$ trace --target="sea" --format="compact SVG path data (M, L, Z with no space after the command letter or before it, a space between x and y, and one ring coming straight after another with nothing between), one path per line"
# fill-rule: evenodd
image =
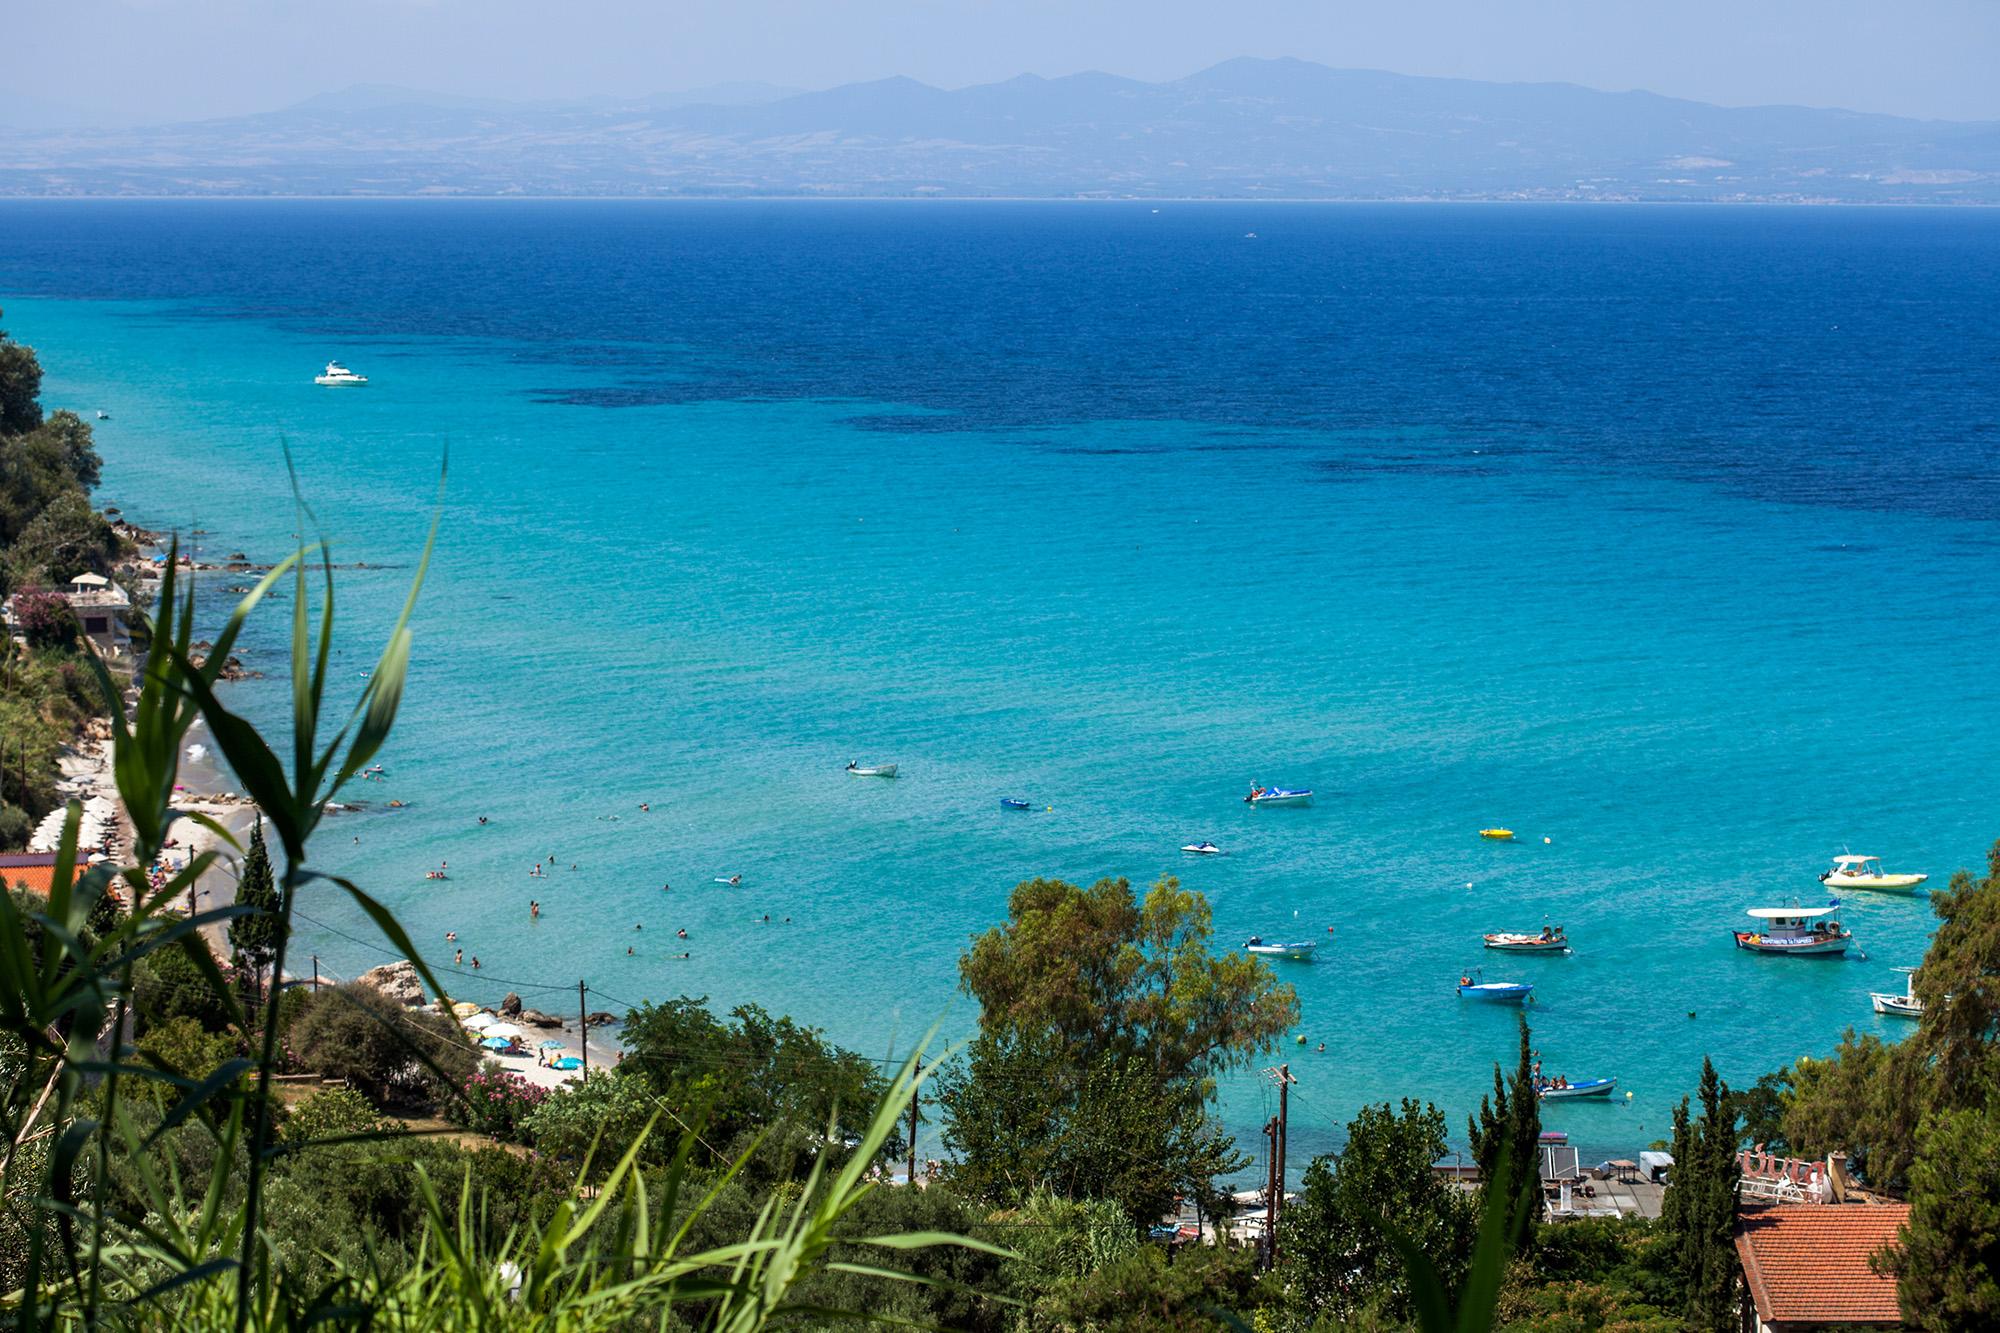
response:
M0 308L47 368L44 402L94 419L106 502L215 560L274 561L305 533L340 563L332 696L357 696L440 516L406 699L378 781L322 826L313 859L388 903L438 966L466 948L456 990L566 1012L685 995L791 1015L873 1058L964 1038L978 1017L956 964L1025 878L1180 880L1211 904L1215 946L1312 939L1317 961L1276 968L1300 999L1298 1028L1223 1082L1218 1113L1253 1151L1288 1064L1294 1174L1366 1103L1414 1098L1443 1108L1455 1139L1517 1044L1516 1011L1461 1001L1460 976L1533 982L1532 1038L1548 1072L1620 1080L1612 1099L1544 1109L1592 1162L1659 1141L1707 1056L1731 1084L1831 1050L1845 1030L1900 1034L1868 1001L1921 959L1935 923L1924 896L1849 895L1845 960L1771 959L1734 947L1748 907L1828 901L1816 873L1850 849L1945 881L2000 838L2000 214L1985 210L1252 203L297 201L11 201L0 205ZM293 959L347 977L397 954L336 886L305 893ZM252 620L229 705L284 736L289 588ZM1565 926L1571 956L1498 956L1481 934ZM1313 789L1310 809L1250 809L1253 782ZM207 579L203 612L218 624L243 575ZM314 385L329 358L368 376L365 389ZM848 762L898 764L895 781L848 777Z

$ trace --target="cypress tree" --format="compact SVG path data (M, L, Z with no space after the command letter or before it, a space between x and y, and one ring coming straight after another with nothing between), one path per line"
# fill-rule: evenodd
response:
M1490 1098L1483 1098L1478 1115L1468 1121L1469 1140L1482 1180L1490 1184L1504 1178L1524 1221L1522 1229L1513 1239L1518 1250L1532 1234L1532 1223L1540 1218L1540 1144L1539 1095L1533 1084L1533 1061L1530 1028L1522 1015L1517 1066L1512 1075L1504 1078L1497 1060L1494 1069L1494 1091Z
M1686 1098L1674 1114L1674 1167L1659 1220L1681 1289L1688 1328L1724 1333L1736 1327L1738 1261L1734 1245L1737 1204L1737 1139L1734 1113L1728 1103L1728 1090L1705 1057L1699 1091L1700 1118L1691 1125Z
M228 937L235 952L259 980L275 956L284 927L271 864L262 831L261 816L255 823L237 887L236 902L255 908L253 913L233 918L228 930Z

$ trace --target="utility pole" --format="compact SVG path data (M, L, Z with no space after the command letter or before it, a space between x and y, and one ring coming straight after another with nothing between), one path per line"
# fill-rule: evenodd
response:
M319 972L316 953L312 958L313 973L312 980L312 990L315 995L319 992Z
M1278 1117L1274 1116L1264 1123L1264 1139L1270 1140L1270 1153L1264 1157L1264 1271L1269 1274L1272 1261L1278 1254Z
M917 1137L919 1113L919 1084L913 1081L909 1118L908 1173L908 1182L914 1190L917 1182L916 1170L917 1162ZM919 1076L923 1067L920 1056L914 1064L914 1073Z
M1267 1228L1269 1239L1266 1261L1267 1269L1275 1267L1278 1257L1278 1231L1286 1179L1286 1151L1288 1131L1288 1089L1296 1080L1289 1072L1289 1064L1282 1064L1274 1069L1266 1069L1262 1072L1277 1084L1279 1093L1278 1115L1271 1121L1270 1133L1272 1141L1271 1168L1271 1183L1267 1199Z
M579 1030L582 1065L580 1070L586 1082L589 1070L588 1059L588 1019L586 992L587 988L584 980L580 979L578 984L579 988Z

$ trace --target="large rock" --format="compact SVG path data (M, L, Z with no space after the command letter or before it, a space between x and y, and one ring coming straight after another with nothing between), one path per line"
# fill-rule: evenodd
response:
M608 1012L599 1011L588 1014L585 1019L585 1023L589 1026L616 1025L619 1021L617 1016Z
M564 1020L533 1009L522 1009L516 1020L521 1025L547 1029L560 1028L564 1026Z
M358 983L372 987L384 995L404 1005L413 1007L424 1005L426 999L417 970L413 964L405 960L377 967L356 978Z
M518 994L509 991L503 999L499 1007L499 1013L503 1016L510 1018L516 1018L522 1013L522 1002Z

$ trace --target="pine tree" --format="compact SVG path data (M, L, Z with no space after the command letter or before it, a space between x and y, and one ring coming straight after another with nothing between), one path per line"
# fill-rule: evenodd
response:
M233 950L259 980L275 957L285 924L280 912L281 903L275 887L273 872L263 835L261 816L254 826L236 892L236 903L257 909L252 913L234 918L227 931Z
M1468 1118L1469 1138L1481 1178L1489 1183L1504 1177L1519 1206L1525 1225L1514 1241L1520 1248L1532 1234L1532 1222L1540 1217L1540 1144L1539 1095L1533 1084L1533 1058L1530 1029L1522 1015L1517 1066L1511 1077L1503 1078L1499 1063L1495 1063L1493 1095L1483 1099L1477 1118Z

